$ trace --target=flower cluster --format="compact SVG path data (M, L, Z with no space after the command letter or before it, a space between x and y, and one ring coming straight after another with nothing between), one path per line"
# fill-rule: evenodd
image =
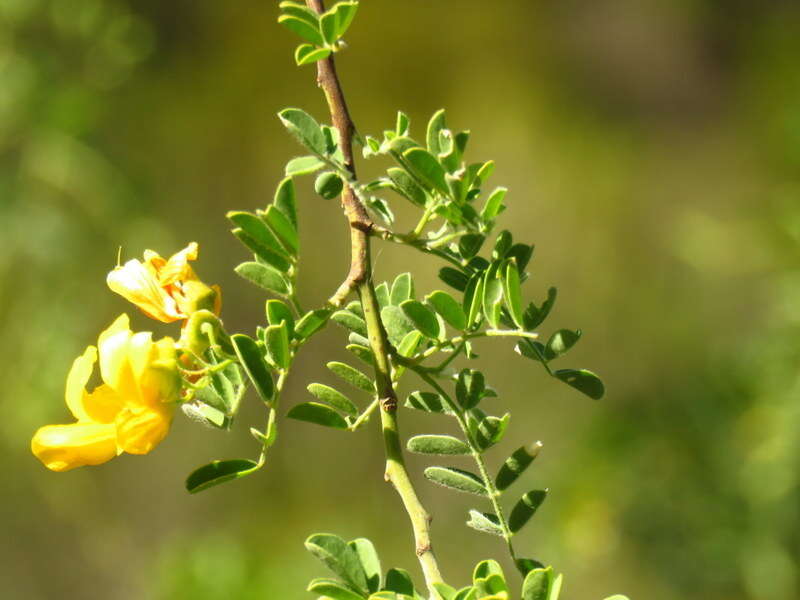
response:
M54 471L66 471L80 466L101 464L124 452L131 454L146 454L158 445L168 433L176 406L180 403L183 385L179 367L180 345L170 336L154 341L150 332L132 332L127 314L121 314L99 337L97 347L91 345L74 362L67 378L65 401L76 422L41 427L33 436L31 446L33 454L48 468ZM198 245L194 242L167 260L150 250L145 252L143 261L131 260L110 272L107 279L109 287L139 307L146 315L163 322L186 320L196 311L206 309L219 313L221 295L217 286L208 286L198 279L188 262L197 258ZM89 392L87 386L98 360L102 383Z

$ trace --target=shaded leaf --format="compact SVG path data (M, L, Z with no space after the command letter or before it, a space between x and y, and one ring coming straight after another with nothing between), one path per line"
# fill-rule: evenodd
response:
M185 485L186 489L191 493L196 493L222 483L243 477L257 470L261 466L254 461L245 459L233 459L231 460L217 460L201 467L191 473L186 480Z
M317 155L325 155L327 148L325 137L320 126L315 119L303 110L295 108L287 108L278 113L279 118L288 131L303 145ZM320 43L317 45L323 45L320 35Z
M356 551L339 537L331 534L316 534L311 536L306 540L305 545L308 550L353 589L364 595L368 594L367 578Z
M400 306L401 309L419 331L428 338L435 339L439 337L440 333L440 329L439 322L433 312L420 302L416 300L405 300Z
M512 532L517 532L526 524L535 513L547 495L547 490L536 490L525 493L513 508L508 520L509 528Z
M445 171L442 166L432 154L420 147L414 147L403 152L403 157L416 177L428 186L446 196L448 195L450 191L445 178Z
M291 177L287 177L282 180L277 187L273 203L278 210L285 215L296 231L298 226L295 187Z
M536 442L526 446L522 446L516 450L508 457L499 470L495 480L495 485L498 491L503 491L512 485L534 460L538 454L542 446L541 442Z
M278 23L282 25L308 42L317 46L324 46L324 41L319 29L307 20L291 14L283 14L278 19Z
M603 383L597 375L590 371L585 369L562 369L554 372L552 375L593 399L599 399L603 397L605 390Z
M410 394L407 399L405 405L406 407L432 413L445 413L449 412L440 395L430 392L415 391Z
M483 513L473 509L469 510L470 519L466 522L467 526L479 531L502 537L504 534L496 515L489 513Z
M288 176L297 176L310 174L315 172L325 166L325 163L315 156L303 156L301 157L293 158L286 164L285 173Z

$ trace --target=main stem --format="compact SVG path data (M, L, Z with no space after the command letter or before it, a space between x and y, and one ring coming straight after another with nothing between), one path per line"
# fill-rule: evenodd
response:
M345 185L342 196L342 206L350 225L351 245L351 266L347 277L330 301L333 306L340 306L352 290L357 291L364 313L371 349L375 359L375 377L378 397L381 405L381 421L386 458L385 477L397 491L409 516L414 534L417 554L431 598L439 598L433 584L443 581L432 547L430 536L431 518L420 501L406 469L399 433L397 415L397 397L392 383L390 359L391 348L380 317L380 310L372 279L371 268L370 236L373 226L372 221L350 185ZM355 131L336 70L334 60L331 56L317 62L317 81L326 96L333 124L338 129L344 162L354 180L356 176L352 148L352 138ZM319 14L325 11L323 0L306 0L308 6Z

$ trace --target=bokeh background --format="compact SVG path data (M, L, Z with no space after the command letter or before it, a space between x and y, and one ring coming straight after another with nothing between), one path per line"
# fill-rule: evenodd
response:
M647 600L786 600L799 597L800 407L800 5L790 0L633 0L487 1L364 0L339 67L359 129L374 134L392 125L396 109L407 111L419 136L432 112L446 106L451 127L472 129L471 159L498 161L493 182L511 188L505 222L517 238L538 244L529 291L538 298L553 283L561 293L548 327L581 327L586 334L564 363L601 372L610 393L595 403L550 380L502 342L480 345L490 379L513 416L508 436L493 456L495 466L516 445L541 438L546 448L526 481L552 494L517 544L522 550L566 572L565 598L599 598L617 591ZM246 429L262 419L255 401L249 403L233 433L214 432L179 418L169 438L152 454L62 474L50 474L28 453L29 436L39 425L66 420L62 386L70 363L126 305L103 284L120 246L129 258L148 246L170 254L192 239L201 243L200 275L224 286L224 317L229 328L251 330L262 317L264 296L230 271L247 254L228 232L225 211L265 206L288 158L299 152L274 115L290 104L326 115L311 67L292 66L293 35L276 25L277 1L0 0L0 308L3 478L1 500L0 588L4 598L86 600L303 598L305 582L324 571L303 549L302 540L316 530L374 539L386 565L406 567L419 579L408 526L398 500L381 478L382 455L376 425L352 435L286 421L267 469L253 477L190 497L181 486L187 472L211 459L253 455L257 451ZM337 286L348 264L346 229L335 202L323 202L302 186L302 296L307 306L321 302ZM419 476L425 460L410 459L424 501L434 514L435 546L448 579L463 583L476 560L504 554L501 544L462 526L472 501L432 487ZM343 331L331 326L308 346L290 380L288 403L304 400L308 381L331 381L321 365L342 352ZM437 289L436 263L402 248L378 246L374 265L379 281L413 267L421 290ZM406 433L436 431L442 423L405 412ZM410 213L394 200L401 223ZM138 329L154 325L136 314ZM361 164L366 175L381 167Z

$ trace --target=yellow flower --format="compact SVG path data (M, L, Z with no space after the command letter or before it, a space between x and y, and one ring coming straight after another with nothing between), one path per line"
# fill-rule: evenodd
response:
M150 332L133 333L130 329L128 316L123 314L99 336L98 347L90 346L75 360L67 378L65 397L66 403L76 422L69 424L44 426L34 434L31 444L32 453L48 468L55 471L65 471L79 466L101 464L124 452L135 454L146 454L162 441L168 432L180 391L180 381L174 340L167 337L154 342ZM90 392L85 389L99 355L100 373L103 383Z
M168 260L151 250L145 250L143 260L132 259L111 271L107 277L107 283L111 290L121 295L138 307L151 318L167 323L188 318L194 311L208 309L219 315L221 303L221 289L217 286L208 286L197 277L189 262L198 259L198 244L192 241L187 247L173 255Z

